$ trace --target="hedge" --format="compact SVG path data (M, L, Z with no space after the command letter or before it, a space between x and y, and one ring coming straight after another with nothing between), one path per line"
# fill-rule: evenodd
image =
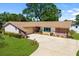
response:
M20 34L12 33L8 32L4 32L4 35L7 35L12 36L18 38L22 38L24 37Z

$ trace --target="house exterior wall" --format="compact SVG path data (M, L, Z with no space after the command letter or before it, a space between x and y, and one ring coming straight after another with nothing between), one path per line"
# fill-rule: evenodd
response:
M79 24L77 28L75 27L77 26L72 26L71 25L70 30L76 31L74 32L79 33Z
M65 37L67 37L67 33L59 33L55 32L56 30L56 28L51 28L51 32L44 32L44 27L41 28L43 34L46 35L50 35L52 32L54 36Z
M12 25L10 24L6 26L5 26L4 30L6 31L4 32L10 32L15 33L19 33L19 29L18 29Z
M51 32L43 32L45 31L41 32L45 35L50 35Z
M46 32L44 31L44 27L41 28L43 34L47 35L51 35L49 34L55 32L55 28L53 28L49 27L51 28L51 32Z
M32 27L26 27L25 30L26 33L29 34L34 32L34 28Z
M55 32L55 28L51 28L51 31L52 33Z

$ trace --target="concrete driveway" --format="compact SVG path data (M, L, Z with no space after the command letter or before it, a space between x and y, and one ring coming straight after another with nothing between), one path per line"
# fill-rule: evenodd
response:
M79 48L79 41L74 40L72 39L62 38L50 36L37 34L32 34L28 35L30 40L31 38L32 40L35 39L38 41L39 45L38 49L30 56L75 56L77 51Z

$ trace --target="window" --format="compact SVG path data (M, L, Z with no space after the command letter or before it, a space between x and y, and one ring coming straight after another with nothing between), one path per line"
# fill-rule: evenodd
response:
M51 28L44 27L44 31L47 32L51 32Z

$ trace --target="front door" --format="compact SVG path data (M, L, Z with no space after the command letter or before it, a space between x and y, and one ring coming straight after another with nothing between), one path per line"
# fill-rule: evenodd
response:
M40 27L35 27L34 30L34 32L39 32L40 31Z

